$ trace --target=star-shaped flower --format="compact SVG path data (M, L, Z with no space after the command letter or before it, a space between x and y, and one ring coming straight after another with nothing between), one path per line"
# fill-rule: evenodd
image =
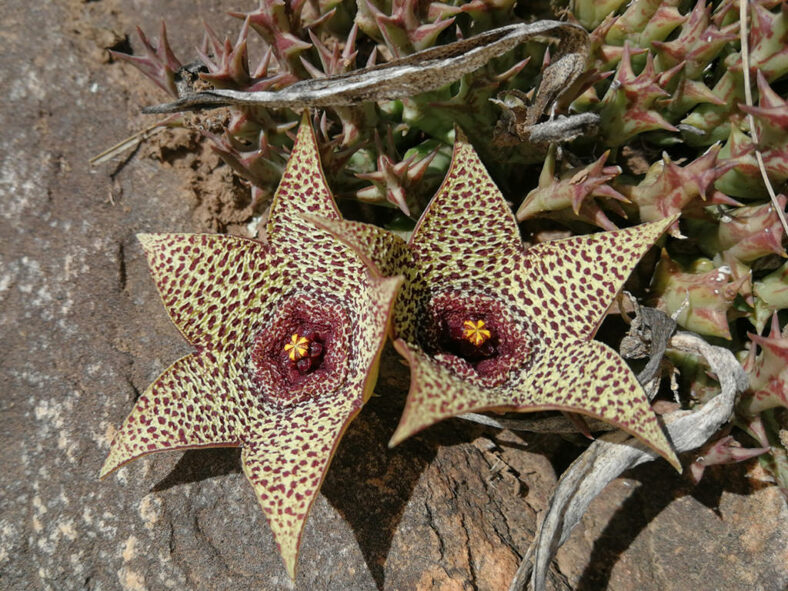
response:
M224 235L176 234L140 235L153 276L170 317L196 351L171 365L142 395L114 439L101 476L147 453L176 449L222 446L241 446L243 470L254 489L292 579L304 524L342 433L371 394L390 315L401 279L379 277L354 251L302 217L308 214L335 220L341 219L322 172L312 129L304 119L272 205L265 242Z
M344 221L327 221L320 224L342 239L364 249L369 260L385 274L402 273L407 276L394 311L395 346L411 365L411 386L402 419L391 441L392 445L445 418L469 412L562 410L603 419L643 440L680 470L680 463L662 431L647 398L631 369L611 347L592 339L611 304L638 261L678 216L627 229L543 243L524 251L514 216L468 141L458 132L449 173L407 243L375 227Z

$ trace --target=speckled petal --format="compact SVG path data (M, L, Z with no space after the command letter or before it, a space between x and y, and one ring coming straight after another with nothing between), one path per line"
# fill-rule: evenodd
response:
M138 238L146 253L151 273L170 317L186 339L196 347L231 353L239 341L245 341L246 332L252 328L253 320L265 305L269 292L264 287L269 277L270 250L263 243L234 236L202 234L138 234Z
M277 189L271 207L266 232L269 242L273 244L293 232L294 226L299 226L298 214L309 214L334 219L342 219L325 178L319 156L319 151L314 132L308 120L308 114L305 112L298 130L296 140ZM297 247L287 247L288 252L297 252Z
M339 214L322 173L313 131L305 118L273 204L265 243L229 236L180 234L140 235L152 272L170 317L197 352L175 363L146 391L115 438L102 474L147 452L189 447L242 446L244 468L276 537L289 572L293 577L301 532L332 455L345 428L372 393L394 303L403 278L381 276L356 248L335 238L328 230L314 225L307 216L338 220ZM283 346L300 330L308 331L320 347L310 348L309 365L290 366Z
M481 273L502 275L512 271L495 267L514 254L522 252L522 244L514 216L504 198L488 174L475 151L461 131L457 130L451 166L442 185L417 224L409 243L412 253L421 266L422 280L427 282L464 277L476 277Z
M370 276L369 283L362 297L358 297L357 304L362 309L354 315L354 322L357 327L357 344L359 352L357 359L351 363L351 372L356 369L365 403L372 394L377 379L380 356L389 333L393 309L403 282L403 277L399 276L388 278Z
M534 367L524 373L525 380L517 387L514 398L517 410L523 410L523 406L540 410L560 410L580 413L606 421L642 440L681 472L681 465L662 430L643 390L631 369L615 350L598 341L569 341L538 356Z
M269 523L290 577L294 578L298 552L305 522L339 441L347 425L360 409L363 403L360 389L355 388L350 391L339 390L335 396L315 399L278 413L269 413L259 419L259 423L253 424L254 438L245 445L241 455L244 472L254 489L260 505Z
M630 229L546 243L524 252L511 211L467 141L458 133L453 162L443 186L421 219L409 243L413 258L395 313L396 348L411 362L411 387L403 418L392 440L392 444L441 419L463 413L491 409L526 411L555 410L591 415L614 424L642 439L678 467L675 457L642 390L628 366L611 348L590 340L619 289L642 256L676 218ZM453 335L456 314L482 317L495 329L497 341L486 351L471 351Z
M138 399L133 409L113 439L108 457L101 471L102 478L120 466L143 455L154 452L201 447L240 446L240 426L243 421L243 414L228 412L230 408L237 410L238 402L233 388L229 388L214 377L218 373L206 369L204 360L193 354L178 360L157 378Z
M318 227L330 232L334 238L350 246L383 276L392 276L402 273L412 260L407 243L395 234L377 226L360 222L345 220L335 220L314 216L304 216Z
M411 367L411 386L403 416L389 445L395 445L419 431L446 418L465 413L490 410L525 412L556 410L579 413L604 420L632 434L654 449L680 471L681 466L659 425L644 393L631 370L614 350L596 341L573 341L562 343L560 348L537 352L534 366L522 370L521 374L500 386L488 388L462 378L418 349L399 340L395 343L396 349L407 358Z
M409 437L442 420L480 408L484 409L489 407L488 398L494 392L500 396L505 396L506 388L488 389L468 382L444 365L434 361L419 348L398 339L394 343L395 348L407 360L410 367L410 387L405 407L398 426L389 443L390 448L397 445Z
M565 338L589 339L593 337L615 297L634 268L648 250L678 217L672 216L661 221L610 232L604 232L543 243L526 250L518 299L526 314L539 325L551 341L558 343Z
M371 277L367 284L362 284L356 300L358 308L352 315L354 340L357 355L351 358L348 375L344 386L335 392L315 398L285 409L268 408L266 413L255 413L245 430L245 442L242 458L245 474L254 487L259 502L269 522L289 574L293 579L304 524L344 430L370 396L376 380L380 356L385 340L389 318L402 278L385 278Z

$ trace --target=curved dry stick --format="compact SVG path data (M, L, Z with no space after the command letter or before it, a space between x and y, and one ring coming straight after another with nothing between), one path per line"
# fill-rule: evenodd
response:
M618 431L605 435L593 443L566 471L560 478L550 506L542 523L538 534L525 556L508 591L519 591L525 588L526 581L530 576L532 591L543 591L549 565L558 547L564 543L590 503L608 483L626 470L656 458L656 454L646 449L623 432ZM670 344L673 348L703 356L717 376L722 392L696 411L677 411L664 417L669 436L678 453L698 448L718 431L731 417L736 394L747 387L747 376L731 352L723 348L711 346L695 334L681 332L672 337Z
M354 105L367 101L380 101L406 97L437 89L483 66L491 60L538 36L551 35L561 39L558 49L560 57L544 70L542 83L532 106L537 118L547 106L582 73L589 48L588 34L582 27L564 22L544 20L528 24L522 23L505 26L456 42L428 49L382 64L335 76L301 81L277 91L248 92L216 89L187 95L174 102L146 108L145 113L169 113L188 110L226 106L260 106L274 108L298 108Z
M778 200L766 170L762 154L757 145L759 140L757 128L752 113L747 113L747 120L749 125L751 138L754 147L754 151L760 174L785 233L788 234L788 220ZM744 80L745 102L747 106L752 107L753 103L750 74L750 65L747 26L748 19L747 8L748 4L747 0L739 0L739 21L740 29L739 34L741 46L742 67Z
M537 433L579 433L580 431L577 426L564 416L551 416L539 418L527 419L494 418L483 414L475 413L467 413L456 417L494 428ZM589 430L593 432L610 431L618 428L609 423L590 417L584 417Z

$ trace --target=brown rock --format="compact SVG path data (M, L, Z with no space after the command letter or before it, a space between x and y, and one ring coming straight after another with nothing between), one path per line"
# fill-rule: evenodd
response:
M787 511L779 490L765 481L766 475L756 462L745 464L712 467L697 487L678 476L667 467L650 464L630 472L629 477L619 479L607 487L604 494L594 501L579 527L558 554L558 565L573 587L579 591L609 588L620 590L655 589L675 590L698 589L781 589L788 578Z

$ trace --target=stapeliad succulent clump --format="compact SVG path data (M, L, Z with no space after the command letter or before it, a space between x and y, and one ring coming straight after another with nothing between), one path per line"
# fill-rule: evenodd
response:
M788 4L774 0L755 0L747 4L746 63L737 1L574 0L558 14L533 14L516 2L377 0L310 3L296 0L261 0L258 9L238 13L239 31L226 41L208 26L195 63L180 61L168 44L164 27L158 40L149 40L140 32L143 54L119 57L136 65L173 98L204 88L276 92L304 80L337 77L368 65L383 63L519 21L556 16L585 27L591 37L583 71L552 104L549 115L593 114L597 125L562 145L515 140L500 131L526 107L558 48L548 43L526 42L442 88L391 100L322 108L312 112L325 177L347 211L380 227L409 230L458 159L456 150L474 145L490 172L496 199L482 199L480 192L446 205L456 207L452 218L438 216L445 190L433 202L407 247L386 233L344 225L338 215L309 210L308 228L345 244L347 260L405 280L392 320L398 349L410 360L414 385L396 441L445 417L473 410L551 408L580 412L615 422L676 462L669 444L648 430L650 407L636 393L628 408L643 421L631 423L564 400L565 405L534 401L536 386L519 382L524 397L512 400L476 395L454 407L429 392L430 379L447 373L485 391L508 388L525 358L538 366L538 342L570 332L591 365L605 358L636 391L634 377L592 337L611 301L632 268L665 229L670 237L638 269L631 284L643 301L676 318L680 326L736 353L751 381L737 406L734 431L699 452L692 473L699 479L704 467L758 456L782 489L788 492L788 272L784 229L775 206L785 209L788 174ZM344 382L350 345L343 312L306 293L295 305L282 301L274 337L257 336L249 353L259 370L250 383L283 384L290 393L316 380ZM248 216L265 212L290 155L300 111L232 105L221 131L203 125L200 113L169 122L197 129L248 188L252 204ZM569 239L586 246L596 239L581 236L600 229L638 240L641 232L652 232L611 277L602 274L605 297L587 326L550 300L558 285L527 284L513 309L502 309L494 294L513 292L531 265L542 265L548 277L560 266L544 237L582 235ZM679 401L687 409L703 404L716 390L695 356L670 354L681 375ZM514 206L522 237L534 246L522 256L515 220L507 218L506 240L491 242L489 218L510 210L492 180ZM451 232L470 240L480 234L477 284L469 279ZM299 537L286 528L282 550L292 574ZM503 288L490 289L491 269L515 265ZM424 245L446 258L418 255L419 264L400 264ZM531 333L509 318L524 313L535 326ZM763 180L759 159L778 197L772 202ZM753 104L746 105L745 74L752 80ZM449 227L433 229L423 220L443 220ZM650 230L623 229L644 222ZM289 395L287 403L299 404L301 395ZM470 156L465 165L484 171ZM608 239L598 238L601 258ZM470 142L461 138L455 126L467 132Z

